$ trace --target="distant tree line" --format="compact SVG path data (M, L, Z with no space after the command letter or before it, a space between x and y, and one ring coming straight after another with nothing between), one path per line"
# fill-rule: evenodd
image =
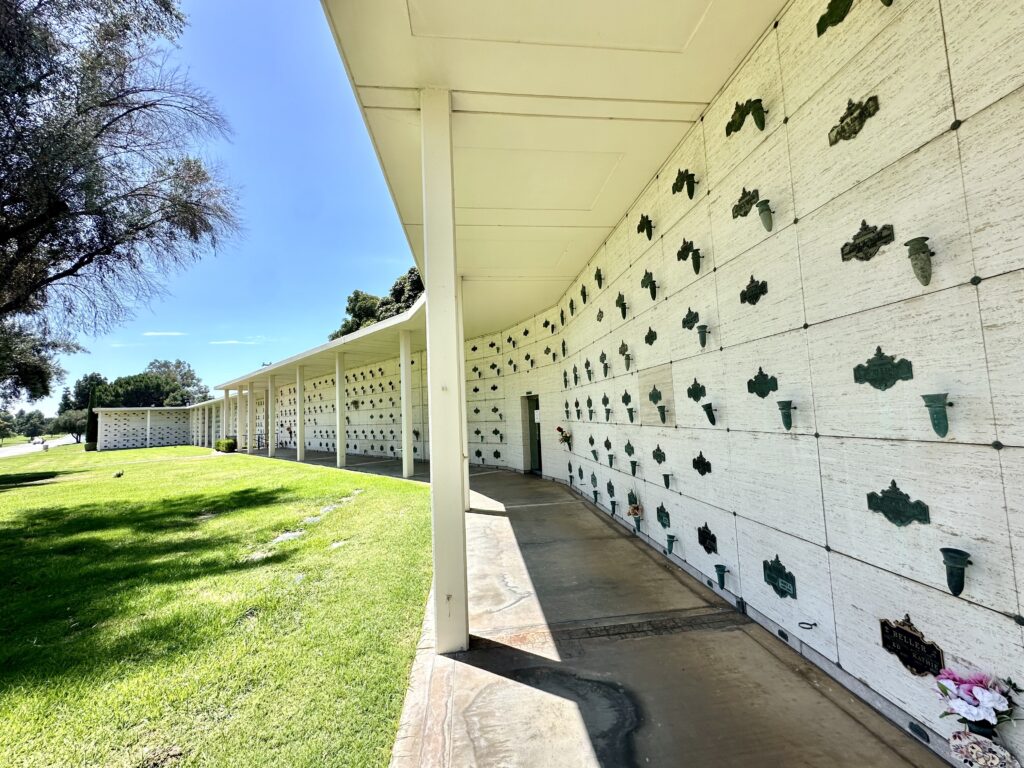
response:
M425 289L417 268L413 267L395 281L387 296L379 297L360 290L353 291L347 299L346 308L347 315L338 329L328 335L329 340L334 340L340 337L402 313L411 308Z

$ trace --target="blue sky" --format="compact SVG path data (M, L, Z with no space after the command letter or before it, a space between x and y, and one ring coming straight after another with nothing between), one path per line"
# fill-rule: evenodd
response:
M166 297L139 311L134 320L103 336L78 339L90 353L62 357L67 386L80 376L95 369L109 378L141 371L152 358L187 359L208 386L321 343L342 321L346 296L357 288L381 295L413 261L319 2L304 0L182 0L190 21L175 56L197 84L209 91L233 127L232 139L206 147L204 153L217 161L239 193L244 232L238 241L166 281ZM62 388L58 385L53 396L29 406L54 414Z

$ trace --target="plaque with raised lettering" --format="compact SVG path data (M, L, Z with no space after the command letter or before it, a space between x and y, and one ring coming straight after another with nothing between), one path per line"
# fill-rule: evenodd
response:
M881 642L883 649L897 657L905 668L917 676L937 675L944 666L944 653L934 642L926 641L923 634L915 627L907 613L903 620L891 621L887 619L880 620Z

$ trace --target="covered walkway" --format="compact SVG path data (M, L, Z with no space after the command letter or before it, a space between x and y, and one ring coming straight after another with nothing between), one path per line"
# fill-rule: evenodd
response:
M475 467L471 469L471 510L466 514L471 650L447 656L434 653L432 613L428 611L392 760L393 768L496 766L704 766L942 766L938 758L764 629L644 542L649 518L642 521L640 538L622 516L610 517L563 485L504 470ZM349 454L345 469L401 478L402 461ZM303 462L334 467L335 453L307 451ZM429 481L429 463L417 461L413 480ZM295 450L277 449L276 459L295 461Z
M447 656L434 654L429 610L392 762L395 768L437 766L759 766L940 766L941 761L792 650L630 533L632 525L599 511L563 485L511 472L475 468L472 478L472 510L466 515L471 650Z

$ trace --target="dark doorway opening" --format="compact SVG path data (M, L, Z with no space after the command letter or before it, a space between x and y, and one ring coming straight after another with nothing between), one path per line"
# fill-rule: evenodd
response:
M525 397L528 436L529 460L527 465L530 472L538 475L542 474L541 451L541 432L539 414L539 396L533 395Z

